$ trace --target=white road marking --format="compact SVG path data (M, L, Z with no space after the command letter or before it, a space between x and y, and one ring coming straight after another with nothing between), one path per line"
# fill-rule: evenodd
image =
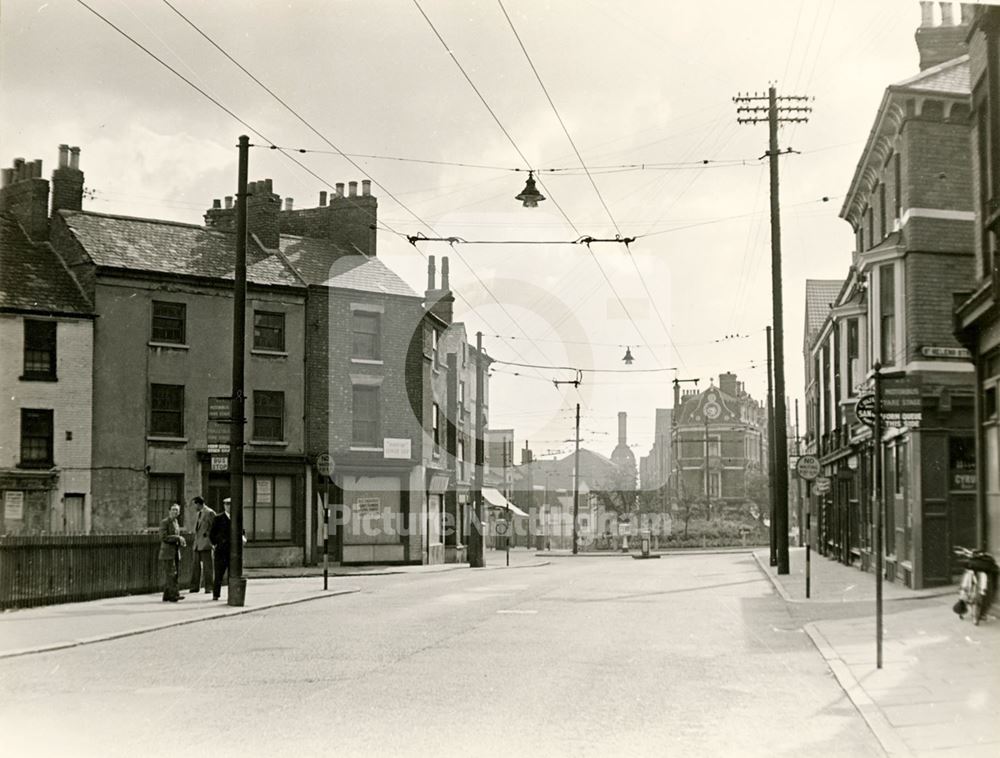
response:
M520 609L504 609L496 611L499 614L514 614L529 615L536 614L539 612L536 610Z

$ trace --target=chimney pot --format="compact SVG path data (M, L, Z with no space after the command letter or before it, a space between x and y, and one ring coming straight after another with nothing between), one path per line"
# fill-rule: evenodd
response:
M79 165L80 149L78 146L70 147L70 168L74 169L79 170Z
M950 2L941 2L939 3L941 14L942 26L954 26L953 7L953 3L949 1Z
M361 181L362 193L363 196L370 196L371 192L371 180L366 179Z
M324 208L327 204L327 191L321 190L319 194L319 206Z
M974 15L974 7L972 3L962 2L964 3L960 3L960 9L961 25L971 25Z
M446 256L442 256L441 267L441 290L450 291L449 274L449 258Z
M933 27L933 3L929 0L921 0L920 4L921 8L921 27Z
M350 181L348 184L349 197L357 197L357 189L358 181Z
M264 194L273 194L273 189L272 180L269 178L262 180Z
M428 255L428 277L427 290L431 291L435 289L436 272L435 257L434 255Z
M59 160L58 167L63 168L68 167L69 161L69 146L66 144L60 144L59 147Z
M13 169L14 181L17 182L21 181L24 177L24 158L15 158L13 162Z
M5 187L12 183L14 171L13 168L3 168L0 172L0 186Z
M225 204L224 208L229 209L233 209L233 196L227 196L224 198Z
M31 174L32 178L41 178L43 169L42 163L42 159L37 159L32 162L31 167Z
M222 208L222 204L220 199L213 199L213 209L220 209Z
M340 198L344 197L344 191L345 185L342 181L335 184L335 189L336 197Z
M285 198L285 211L292 211L294 202L293 198Z

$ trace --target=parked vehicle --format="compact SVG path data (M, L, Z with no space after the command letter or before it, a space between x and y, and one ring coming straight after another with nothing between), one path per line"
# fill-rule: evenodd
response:
M959 599L953 608L961 620L968 612L976 626L985 615L995 599L998 574L998 566L992 555L984 551L974 550L956 545L953 550L959 564L964 570L959 589Z

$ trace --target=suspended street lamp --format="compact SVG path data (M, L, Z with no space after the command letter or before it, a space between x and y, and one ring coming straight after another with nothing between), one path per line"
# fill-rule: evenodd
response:
M635 361L631 353L629 345L627 346L625 355L622 360L626 365L630 365Z
M538 202L546 199L536 188L533 176L533 170L529 170L529 177L527 178L525 188L514 198L521 201L524 207L537 207Z

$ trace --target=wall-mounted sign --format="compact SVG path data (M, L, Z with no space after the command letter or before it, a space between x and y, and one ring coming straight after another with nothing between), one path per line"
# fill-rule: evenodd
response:
M256 480L256 503L260 505L269 505L272 501L272 483L271 479L259 476Z
M228 454L211 454L211 471L216 472L224 472L228 470L229 463Z
M813 484L813 491L817 494L824 494L830 491L831 487L831 480L827 477L818 477Z
M799 477L807 481L815 480L819 476L820 470L820 464L818 458L813 455L804 455L799 457L796 468Z
M971 359L971 354L969 350L965 348L959 347L925 346L921 348L921 354L925 357L967 359Z
M385 459L411 459L411 440L408 438L384 438L383 443L383 451Z
M357 498L354 502L352 510L355 516L362 517L378 515L380 512L381 502L380 498L374 497L367 497L365 498Z
M227 444L226 452L228 452L228 444L231 438L231 427L230 420L232 412L230 397L208 397L207 443L211 452L212 445Z
M24 500L24 492L8 490L4 492L4 504L5 520L23 520Z

